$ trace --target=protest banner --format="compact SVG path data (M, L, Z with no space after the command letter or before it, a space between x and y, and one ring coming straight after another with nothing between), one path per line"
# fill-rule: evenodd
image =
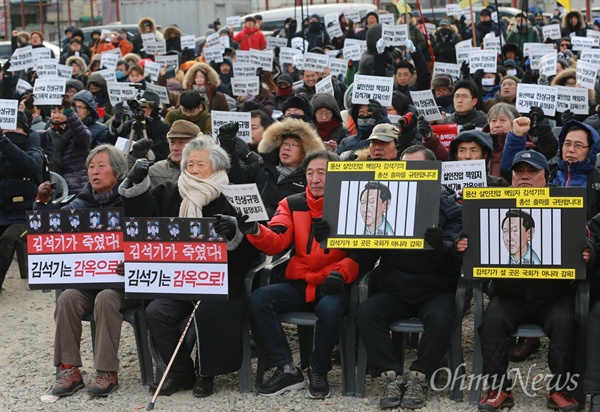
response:
M161 103L166 105L170 104L169 96L167 87L163 86L155 85L151 83L147 82L149 83L146 83L146 90L155 93L159 96L160 100Z
M470 47L463 47L459 48L457 47L455 48L457 60L457 63L460 67L464 62L469 63L470 59L470 55L472 51L480 51L480 49L478 48L472 47L468 46Z
M360 40L356 39L346 38L344 41L343 47L345 48L345 47L354 45L358 45L360 46L361 54L367 51L367 49L366 40Z
M440 161L422 161L416 162L396 161L356 162L329 162L327 172L327 192L324 199L323 218L330 224L330 231L327 240L322 242L322 247L336 248L391 249L432 249L422 238L427 228L437 225L439 212L439 193L441 170ZM380 199L384 197L388 200L381 202L371 202L369 198Z
M567 110L569 110L577 115L589 115L589 90L585 88L576 87L556 86L557 92L557 106L556 111L561 113Z
M544 75L544 76L548 77L556 75L557 71L557 53L551 53L543 56L539 59L538 70L540 75ZM533 62L531 67L533 70Z
M256 76L256 68L253 64L245 63L233 62L233 67L234 77L241 77Z
M378 101L383 107L387 107L391 105L392 94L393 90L393 78L375 76L359 75L355 75L354 84L352 94L352 103L357 104L368 104L371 99Z
M228 16L230 17L226 17L226 26L231 26L235 28L241 27L241 17L239 16Z
M160 64L149 61L147 61L144 66L144 76L145 76L149 75L151 80L156 81L158 80L159 72L161 71L162 67Z
M151 55L162 54L166 54L166 42L164 41L154 41L156 42L151 42L146 44L146 53Z
M395 25L395 18L394 14L390 13L385 13L387 14L378 14L379 24Z
M501 54L501 44L500 39L499 37L491 36L489 34L484 37L484 42L483 40L485 50L495 50L497 54Z
M481 68L485 73L496 73L497 69L497 52L494 50L472 50L469 56L470 73L474 73Z
M435 100L432 92L429 88L428 90L418 91L409 91L414 104L419 114L419 115L423 116L425 120L429 122L432 121L440 120L443 118Z
M33 90L33 86L26 81L22 79L19 79L17 83L16 88L17 93L22 94L29 90Z
M542 37L543 37L542 41L543 41L549 38L553 40L558 40L562 37L561 34L561 29L559 24L550 24L548 25L542 26Z
M32 48L30 45L25 47L17 48L10 58L11 64L8 70L10 72L20 71L35 67L35 61L33 57Z
M329 75L318 82L315 84L316 93L326 93L331 95L334 96L335 94L332 81L333 81L332 77L333 76Z
M117 275L115 271L118 264L123 261L123 250L122 211L118 209L74 209L72 210L30 211L26 212L29 285L30 289L65 289L69 288L82 289L103 289L108 288L123 289L124 276Z
M458 15L462 12L461 7L459 4L455 3L453 4L447 4L445 5L446 9L446 15L451 17L455 15L459 16Z
M487 179L486 160L450 161L442 162L442 172L441 183L458 193L462 192L463 188L468 187L487 187Z
M244 215L249 215L247 222L260 221L268 221L269 219L267 212L255 182L248 184L239 184L221 185L221 192L236 211Z
M404 46L405 42L407 38L407 25L398 25L382 24L382 37L384 40L386 46Z
M57 67L58 63L58 59L43 59L41 60L37 60L35 66L35 70L39 78L53 78L58 77L58 69Z
M73 67L60 64L58 64L57 67L58 77L61 77L67 79L72 79Z
M217 47L221 48L221 44L219 40L219 33L215 32L207 36L205 41L204 48L209 47Z
M165 55L163 56L155 56L155 62L161 66L161 68L166 66L171 67L177 70L179 67L179 59L177 55Z
M553 44L539 43L534 43L530 42L532 43L524 43L523 46L523 50L524 56L529 56L531 51L531 50L535 50L540 51L544 50L547 52L544 54L548 54L556 51Z
M219 128L224 125L230 123L237 123L239 126L237 136L249 144L252 140L251 117L251 112L242 112L220 111L211 111L212 132L212 136L216 139L219 133Z
M457 64L439 62L434 62L433 78L441 74L446 74L451 76L455 80L460 78L460 66Z
M343 59L340 59L333 56L329 56L329 66L331 75L336 76L344 75L346 74L348 65L347 60Z
M248 95L252 95L256 96L259 92L259 76L249 76L247 77L243 77L235 78L235 77L231 79L231 85L234 96L238 96L247 97Z
M244 63L251 64L251 55L250 51L237 50L236 52L237 60L240 63Z
M262 71L271 72L273 68L273 62L274 56L272 50L263 51L251 49L251 64L257 68L259 67L264 70Z
M463 273L466 278L535 279L558 279L567 280L584 279L586 275L585 262L580 256L586 244L585 229L586 220L584 204L585 188L581 187L559 188L547 188L463 188L463 233L469 237L469 245L463 256Z
M330 38L333 39L338 37L342 37L344 35L342 30L339 24L331 24L333 25L327 27L327 32Z
M181 49L183 50L187 49L192 50L196 50L195 37L194 35L185 35L180 37Z
M307 41L300 37L293 37L291 41L291 47L302 51L303 53L308 51L309 44L308 41Z
M580 52L580 56L579 59L583 61L587 61L591 63L592 63L592 67L599 66L600 66L600 49L584 49Z
M349 46L345 46L343 49L343 54L344 60L349 61L347 60L354 61L359 61L362 55L361 46L357 44L354 44Z
M141 33L140 36L142 40L144 47L146 47L148 43L152 43L156 41L156 37L155 37L154 33ZM106 34L109 36L112 34L109 32ZM111 41L109 40L111 39L107 39L107 42Z
M576 83L580 84L584 88L594 89L599 67L592 64L592 63L581 60L578 60L576 64Z
M41 47L37 48L32 48L32 56L35 62L36 61L44 59L52 59L52 50L46 47Z
M223 50L219 43L219 45L212 47L206 47L206 45L203 49L205 60L210 63L213 62L215 63L219 63L223 62Z
M541 108L546 116L554 116L555 114L557 102L556 99L556 88L553 86L545 86L534 84L525 84L521 83L517 85L517 93L515 105L518 112L523 113L528 113L531 107L537 107Z
M114 70L106 69L101 69L103 70L98 70L94 73L100 75L105 79L107 83L116 82L117 82L116 75Z
M598 40L593 37L571 36L572 51L578 51L595 47L598 47Z
M215 218L125 218L124 222L125 294L126 298L163 298L189 300L226 299L228 294L227 249L225 239L219 236L214 229Z
M281 63L284 64L293 64L293 56L296 55L301 54L303 53L299 50L294 48L282 47L280 50L280 54L279 58Z
M104 52L102 53L101 54L101 58L100 67L103 68L114 70L116 70L117 64L117 63L120 59L120 54L117 54L109 52Z
M324 71L328 64L328 57L325 55L314 53L304 53L303 70L313 71L320 73Z
M40 78L36 80L34 87L34 105L61 105L66 89L66 79L62 78Z
M586 32L586 37L589 38L594 38L596 41L596 46L600 46L600 31L598 31L591 29L587 29Z
M451 141L455 139L459 132L458 129L458 125L454 123L455 124L440 124L431 126L433 131L438 137L446 149L449 149Z
M359 12L357 9L346 9L341 13L345 16L346 20L351 20L355 22L359 22L361 20Z
M112 83L107 83L108 92L110 101L112 106L114 106L120 102L125 102L131 99L135 98L137 92L136 88L132 87L130 83L110 82Z
M278 37L268 36L267 39L267 49L272 50L279 46L280 50L285 47L287 47L287 38L282 38Z
M19 104L19 100L5 99L0 99L0 129L7 130L15 130L17 127L17 116Z

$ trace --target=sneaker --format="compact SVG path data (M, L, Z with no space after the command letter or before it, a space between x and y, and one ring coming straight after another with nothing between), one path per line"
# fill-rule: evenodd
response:
M382 372L381 376L385 385L384 392L379 402L380 408L392 408L396 407L400 405L405 388L405 383L402 376L397 376L395 371Z
M302 390L305 386L304 377L301 370L297 369L296 374L288 373L284 373L283 367L278 367L267 381L256 385L256 388L259 394L266 396L273 396L278 395L287 391L296 390Z
M98 371L95 378L88 388L88 394L95 396L106 396L113 392L117 388L118 384L118 377L117 372Z
M513 395L505 391L490 390L483 399L479 402L478 407L478 411L499 411L500 409L511 408L515 406Z
M74 367L61 370L58 375L57 381L52 390L52 394L56 396L68 396L85 387L80 371L77 367Z
M428 384L425 374L415 371L410 371L406 381L406 388L402 398L401 407L408 409L418 409L423 407L426 403Z
M580 411L580 404L567 392L556 392L549 394L547 401L547 408L558 411L563 412L576 412Z
M322 373L314 371L310 368L308 370L308 378L309 382L308 395L310 398L317 399L324 399L330 397L330 390L327 378L327 373Z

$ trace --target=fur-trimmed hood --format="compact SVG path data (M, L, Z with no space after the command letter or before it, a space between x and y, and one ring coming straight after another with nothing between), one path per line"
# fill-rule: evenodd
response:
M576 69L569 68L562 71L555 76L551 83L551 86L555 86L559 85L560 86L565 84L567 79L572 78L576 79ZM594 89L588 89L588 99L590 103L596 101L596 93Z
M71 56L66 60L65 65L67 66L71 66L72 62L73 63L77 64L80 68L80 73L82 74L87 72L88 68L88 67L84 59L79 56Z
M141 59L141 57L139 54L133 53L127 53L127 54L123 56L122 60L126 61L131 60L135 61L135 64L138 64Z
M576 9L572 9L571 11L566 14L562 17L562 21L561 28L566 29L570 31L576 31L586 29L587 26L586 21L581 11ZM578 19L578 24L575 28L570 25L570 18L577 15Z
M454 34L459 35L459 31L456 25L452 24L446 28L449 28L452 32ZM431 35L434 36L439 35L442 29L446 27L438 26L440 27L436 27L436 28Z
M152 32L156 32L157 27L155 22L153 18L149 17L144 17L139 20L138 24L138 28L141 34L142 33L147 33L144 29L144 27L145 23L149 23L151 24Z
M200 62L194 64L187 72L184 79L183 84L184 89L191 90L193 86L197 72L201 71L206 75L207 81L213 88L214 91L221 83L217 72L213 69L209 65L205 63Z
M29 44L31 39L29 32L25 31L20 31L22 32L18 32L16 36L17 37L17 41L20 46L25 46ZM24 40L25 42L22 41Z
M324 145L320 137L310 124L299 119L287 118L284 120L273 124L266 129L262 139L258 146L258 154L269 154L278 151L285 137L294 137L299 139L302 145L305 154L317 150L324 150Z
M180 37L182 36L182 32L178 27L171 25L172 26L167 26L163 31L163 35L166 40L168 40L170 38L170 34L173 33L174 33L176 37Z

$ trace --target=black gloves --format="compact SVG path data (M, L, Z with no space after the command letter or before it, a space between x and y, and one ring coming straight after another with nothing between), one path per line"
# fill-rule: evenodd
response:
M260 67L256 69L256 76L258 76L260 80L264 72L263 68L261 67Z
M466 131L473 130L477 127L472 123L467 123L462 126L461 131Z
M483 69L478 69L473 75L473 79L477 84L481 84L481 81L484 75L484 73Z
M444 250L444 234L441 228L427 228L424 236L424 240L431 246L432 246L434 251L436 255L442 254Z
M321 295L336 295L340 294L343 288L344 282L343 276L337 271L332 271L327 277L324 282L321 286Z
M224 124L219 129L218 139L222 148L223 147L229 154L235 149L236 139L237 134L239 129L239 124L235 122Z
M257 222L246 222L249 217L248 215L242 215L240 211L236 215L237 225L242 233L247 234L253 235L257 233L259 228Z
M123 108L124 102L120 102L113 106L113 111L114 115L113 122L121 123L123 119L125 113L124 106Z
M326 239L328 235L330 230L330 226L327 221L320 218L312 218L313 225L313 229L314 237L319 243Z
M367 104L368 110L368 111L372 113L372 118L377 119L383 116L383 109L381 104L377 101L376 100L370 99L368 105Z
M132 183L137 184L141 183L148 174L150 165L148 160L144 158L140 159L137 159L134 165L128 173L127 177Z
M470 66L468 62L466 61L464 62L463 62L460 69L461 75L461 77L465 79L469 79L470 77Z
M235 236L237 222L236 218L228 215L217 214L215 216L217 219L213 227L218 234L230 240Z
M543 111L540 107L533 106L532 108L531 106L528 116L531 120L533 124L537 124L544 120L545 116Z
M137 141L132 145L131 155L137 159L145 158L153 144L153 140L149 139L141 139Z
M11 77L12 75L12 73L9 73L8 70L9 70L11 66L11 62L10 59L6 61L6 62L2 67L3 72L6 77Z
M420 134L424 140L425 140L429 139L431 135L433 130L431 126L428 121L425 120L424 117L420 116L418 118L417 125L417 129Z
M568 110L562 113L561 118L561 120L563 125L567 122L571 120L574 120L575 116L575 115L572 111Z

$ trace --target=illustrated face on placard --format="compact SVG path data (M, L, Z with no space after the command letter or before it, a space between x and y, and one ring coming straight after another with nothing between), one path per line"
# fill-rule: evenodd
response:
M510 255L508 264L541 264L536 252L532 250L530 243L533 239L535 228L535 222L529 213L521 210L508 210L502 222L502 235L504 244Z
M199 222L195 221L197 222L192 222L190 226L190 238L196 239L197 238L201 239L204 237L203 236L200 232L200 222Z

